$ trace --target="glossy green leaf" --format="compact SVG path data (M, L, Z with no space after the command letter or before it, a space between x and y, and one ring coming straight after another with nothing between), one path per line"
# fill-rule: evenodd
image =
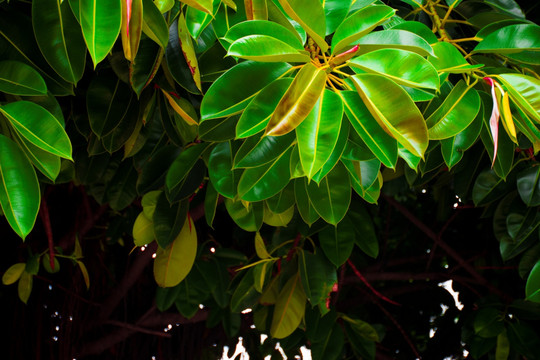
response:
M324 8L319 0L278 0L283 9L287 15L300 24L323 52L326 52L329 47L324 38L326 34L326 25Z
M199 139L202 140L212 142L222 142L232 140L235 138L236 132L236 127L239 121L240 115L235 115L224 118L222 118L207 120L201 123L198 127L199 135Z
M143 22L142 29L144 33L151 39L165 49L168 43L169 37L169 32L166 21L160 11L152 0L143 0Z
M135 101L135 97L132 93L131 101L125 112L121 117L116 119L117 121L116 127L109 133L100 139L104 149L110 153L113 153L121 149L126 143L135 129L139 120L139 104Z
M317 220L318 220L320 216L315 209L308 195L307 188L307 178L303 177L295 180L294 184L295 198L298 210L304 222L310 226Z
M187 201L179 202L172 204L170 204L164 191L158 197L152 220L154 224L154 232L156 241L161 248L167 248L178 236L181 231L188 213L188 206Z
M371 114L367 107L364 104L358 93L354 91L341 91L338 93L342 98L344 103L344 107L347 117L360 137L377 158L387 167L393 168L397 161L397 141L386 132L383 129Z
M234 168L251 168L260 166L266 164L275 159L292 146L295 137L295 133L289 133L282 136L267 136L259 137L261 134L246 139L237 152L234 159Z
M429 138L435 140L450 138L460 133L469 126L476 117L480 109L481 102L477 91L461 80L452 90L446 98L441 106L426 119L426 124L428 127Z
M238 194L241 199L247 201L258 201L270 198L275 195L287 185L290 179L289 172L289 165L292 148L290 148L272 161L262 166L246 169L243 173L238 184Z
M289 88L283 96L277 106L266 128L265 135L277 136L285 134L293 130L306 118L313 108L321 95L322 95L327 77L325 70L318 68L310 62L302 67L294 79Z
M159 197L162 192L161 190L154 190L144 194L141 200L141 204L143 208L143 212L146 217L150 220L152 220L154 215L155 210Z
M281 24L272 22L259 20L254 20L252 21L247 21L239 23L231 27L224 37L224 39L230 42L231 44L244 37L252 35L264 35L280 41L297 50L304 50L303 44L297 36Z
M283 212L279 213L275 213L268 208L265 203L264 209L263 220L265 224L276 227L285 227L289 224L293 217L295 208L292 206L288 209Z
M472 193L472 198L476 206L481 206L487 204L496 200L504 195L508 189L509 185L506 181L500 177L496 175L494 171L490 169L482 172L477 178L474 185Z
M288 209L295 204L294 191L294 182L291 181L284 189L277 194L265 200L265 202L268 206L269 210L275 213L282 213Z
M266 62L299 62L306 63L310 61L310 56L304 51L299 51L293 47L282 41L273 37L265 35L250 35L241 38L232 43L228 50L227 56L228 55L255 61Z
M227 116L237 113L243 110L252 98L267 85L279 77L291 67L286 63L263 63L247 61L238 64L225 73L211 85L203 99L201 105L201 121ZM230 91L230 89L235 89L235 91Z
M206 184L206 191L205 195L204 206L205 218L208 226L213 227L213 223L219 198L219 194L213 185L211 181Z
M19 145L21 149L36 168L51 180L55 182L55 180L59 174L61 167L61 161L60 157L49 152L45 151L34 145L20 134L16 134L16 141Z
M9 120L11 124L19 134L31 143L41 149L50 153L67 159L71 159L72 153L72 149L70 140L62 126L54 116L42 107L32 102L24 101L17 101L0 107L0 112Z
M132 233L135 246L143 246L150 243L154 240L155 236L154 235L153 222L145 216L145 215L142 211L137 217L134 224Z
M307 191L310 200L317 213L326 221L331 224L336 225L342 220L348 210L351 199L351 187L349 177L347 170L342 164L338 163L318 185L314 182L307 184Z
M105 58L112 48L120 32L122 16L121 11L121 4L120 0L79 0L80 22L84 39L94 64L94 68Z
M3 135L0 135L0 203L4 215L15 232L23 239L29 234L33 227L37 216L40 202L40 190L38 181L34 170L22 151L18 147L14 142Z
M2 277L2 284L6 285L10 285L13 284L18 281L24 271L26 267L26 263L21 262L12 265L5 271Z
M395 15L395 10L388 6L384 5L374 5L365 7L349 16L338 26L332 39L332 53L335 54L346 47L354 45L353 43L390 18Z
M231 311L234 313L239 313L248 308L253 308L257 301L260 295L256 290L254 286L254 269L249 269L244 275L238 284L232 295L231 300Z
M142 0L122 0L121 2L122 12L121 39L124 52L124 56L128 61L132 62L135 58L138 51L139 44L141 39L143 23L143 4Z
M413 33L421 37L429 43L433 47L438 41L437 37L428 26L421 22L415 21L404 21L392 27L392 29L405 30ZM433 48L434 52L436 50Z
M540 166L535 166L527 169L521 172L517 176L517 188L520 196L524 203L531 207L540 206Z
M360 74L352 77L355 86L361 98L371 114L385 131L393 137L415 156L423 157L423 152L427 149L428 141L428 133L426 125L422 115L412 100L404 90L392 81L378 75L372 74Z
M431 55L427 58L440 73L446 72L451 73L466 73L483 66L482 64L477 64L473 65L468 62L455 46L447 42L438 42L432 45L435 56Z
M330 156L326 162L318 172L313 176L312 180L318 183L331 171L340 159L343 153L347 143L347 139L349 136L350 128L349 121L342 121L341 126L336 144Z
M307 298L313 306L324 303L332 290L334 284L337 283L337 273L335 268L320 251L312 254L306 251L300 251L298 257L298 265L303 288Z
M248 20L268 20L267 0L246 0L244 2L245 6L246 16Z
M318 172L327 161L331 155L337 143L343 114L343 103L339 95L329 89L325 89L322 95L306 118L296 129L300 159L307 176L310 179Z
M206 12L210 14L212 14L213 6L213 1L211 0L183 0L182 2L201 11Z
M365 195L366 190L370 188L374 183L377 180L381 165L381 162L377 159L373 159L364 161L350 160L342 158L341 160L347 169L349 173L353 189L362 197Z
M279 293L275 306L270 331L271 336L278 339L284 338L290 335L299 325L304 315L306 302L306 296L303 290L299 273L290 278L283 287Z
M354 227L355 235L353 238L355 243L364 253L373 258L377 257L379 253L379 246L376 233L372 219L365 207L361 204L357 204L353 203L346 216L350 221Z
M322 249L327 258L337 267L342 266L351 254L354 246L355 229L352 222L349 218L345 218L336 226L331 225L324 228L319 234L319 241Z
M507 335L506 330L502 332L497 336L497 344L495 354L495 359L498 360L507 360L509 356L510 352L510 344Z
M279 102L292 83L293 79L291 78L282 78L272 82L261 90L249 103L239 119L236 129L236 134L237 138L243 138L254 135L265 129Z
M537 79L530 76L519 74L502 74L494 77L501 81L507 90L512 101L517 105L529 116L537 123L540 123L540 80Z
M530 301L536 302L540 302L540 261L538 261L531 271L527 279L525 290L526 299Z
M81 79L84 70L86 54L86 46L78 23L71 10L69 3L56 0L39 0L32 2L32 22L37 43L43 55L54 70L63 78L67 81L72 83L76 83Z
M168 191L172 194L178 191L187 175L193 168L204 152L209 147L210 143L201 143L189 147L185 149L180 154L172 163L168 171L165 179L165 183Z
M367 72L383 75L399 84L411 87L418 87L438 90L439 86L439 78L436 69L426 60L421 56L415 53L409 51L398 49L379 49L359 56L351 60L348 64L353 67L357 67Z
M326 36L334 33L338 26L341 24L348 14L351 6L352 0L326 0L323 4L325 13L326 23Z
M32 67L24 63L10 60L0 61L0 91L10 94L17 95L43 95L47 93L47 87L45 82L39 73Z
M197 58L191 36L188 30L184 14L180 14L178 20L178 37L184 58L191 74L193 81L198 89L202 92L201 78L200 71ZM169 66L174 66L174 64L169 64Z
M408 31L391 29L389 30L385 30L373 32L364 36L352 44L359 44L362 52L367 52L383 48L395 48L414 52L422 56L434 55L432 47L421 37Z
M224 202L225 202L226 208L229 214L233 220L238 226L246 231L255 231L259 230L262 224L263 216L263 203L261 202L247 203L243 201L239 200L232 200L226 198Z
M502 315L498 309L494 308L487 307L479 310L476 314L474 320L474 329L475 333L484 338L494 337L500 334L504 329L503 317L500 315Z
M238 183L241 175L241 170L233 169L233 164L234 156L237 150L238 145L229 141L227 142L219 143L213 148L208 161L208 171L211 183L218 193L228 198L232 199L236 196Z
M483 39L491 33L495 31L503 28L510 25L523 24L530 23L526 20L520 19L515 18L513 19L509 19L498 21L493 22L483 27L479 30L475 36L475 37L483 40Z
M226 49L230 44L225 40L219 39L227 33L230 28L236 24L247 20L244 1L238 1L237 8L236 10L228 6L219 6L212 22L212 27L221 45Z
M342 327L338 322L335 322L327 328L327 332L324 337L321 341L313 342L311 346L312 356L312 360L338 360L341 354L344 344L344 333Z
M158 246L154 263L154 277L158 285L162 287L170 287L175 286L181 282L189 273L194 263L197 251L197 236L195 226L192 219L188 216L179 234L169 246L164 249Z
M129 79L132 89L136 92L137 96L140 96L143 90L151 83L160 67L164 54L164 49L153 41L147 38L143 38L140 43L137 55L134 61L130 63Z
M540 50L540 26L535 24L516 24L514 25L510 25L494 31L488 35L474 48L473 53L497 53L501 54L518 52L526 50L532 50L536 51Z
M286 28L298 38L302 44L305 44L307 37L306 33L299 23L291 19L284 11L279 2L275 1L267 1L267 5L268 17L271 22L274 22L279 24Z
M191 7L187 7L185 11L186 26L192 38L196 40L200 37L202 33L213 20L213 15Z

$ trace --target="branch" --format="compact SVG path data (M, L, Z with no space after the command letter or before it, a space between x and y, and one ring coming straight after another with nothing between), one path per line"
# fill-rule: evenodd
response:
M348 258L347 263L351 268L355 274L372 292L374 294L379 298L385 301L394 305L400 306L402 305L388 298L379 292L371 286L371 285L363 275L359 272L350 259L349 260Z

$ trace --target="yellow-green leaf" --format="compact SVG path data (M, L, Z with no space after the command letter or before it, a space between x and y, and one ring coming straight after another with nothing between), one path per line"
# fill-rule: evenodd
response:
M197 88L202 92L201 82L201 78L200 71L192 39L187 27L185 18L184 14L181 13L178 19L178 35L183 54Z
M297 274L289 279L279 293L275 306L270 332L274 338L282 339L290 335L299 325L305 313L306 300L306 296L302 288L300 276L301 275Z
M142 0L121 0L122 16L121 37L125 58L130 61L134 60L137 53L141 36L143 24L143 7Z
M2 283L5 285L10 285L16 282L21 276L25 269L26 265L26 263L16 263L8 268L2 277Z
M179 234L176 238L166 249L158 248L154 264L154 277L158 285L162 287L173 287L180 283L189 273L194 263L197 250L197 236L195 226L190 216L187 216L186 220Z
M183 109L179 103L182 99L175 99L164 90L162 89L163 93L171 106L176 113L184 120L185 120L188 125L193 125L197 126L198 122L189 114Z
M300 24L322 51L322 52L326 52L329 47L324 38L326 33L326 25L324 8L319 0L278 0L283 9L287 15Z
M82 261L78 260L77 263L82 274L85 282L86 287L88 290L90 286L90 282L89 275L87 269L85 265Z
M19 279L18 286L18 295L21 301L26 304L28 300L32 290L33 280L33 275L25 271L23 271Z
M153 222L147 218L143 212L141 212L136 219L133 228L133 234L134 242L135 246L143 246L152 242L155 238L153 224Z
M258 257L262 259L266 259L271 257L267 250L263 240L259 232L257 230L255 237L255 246L256 252Z
M326 78L326 74L325 70L318 68L310 62L303 66L278 104L266 128L265 135L270 135L274 136L283 135L295 129L309 114L317 102L325 87Z

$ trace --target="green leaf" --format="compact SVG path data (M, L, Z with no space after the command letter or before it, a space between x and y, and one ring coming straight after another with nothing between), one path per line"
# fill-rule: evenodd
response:
M178 202L171 205L167 199L164 191L158 197L152 220L154 224L154 232L156 241L161 248L167 248L178 236L181 231L188 213L188 206L187 202Z
M430 55L435 56L432 47L421 37L408 31L391 29L389 30L385 30L373 32L364 36L350 45L359 44L361 52L367 52L383 48L395 48L414 52L422 56Z
M267 85L285 73L291 66L286 63L263 63L248 61L238 64L226 72L211 85L204 97L201 104L201 121L228 116L242 111L253 97ZM234 88L236 91L229 91Z
M290 87L293 80L292 78L282 78L272 82L261 90L249 103L243 112L236 127L236 138L243 138L254 135L265 129L279 102L285 93Z
M432 48L435 55L428 56L428 61L441 73L465 73L483 66L482 64L477 64L473 65L468 62L455 46L447 42L437 42L432 45Z
M244 0L245 5L246 15L248 20L268 20L267 0Z
M184 14L181 13L178 18L178 37L184 58L191 75L193 81L198 90L202 92L201 76L197 58L192 38L188 31ZM174 66L175 64L169 63L169 66Z
M7 269L4 273L2 277L2 283L5 285L9 285L13 284L19 280L24 271L26 267L26 263L18 263L14 264Z
M313 342L311 348L313 356L313 360L335 360L339 358L343 350L344 340L344 333L339 323L335 322L336 323L331 324L329 330L326 335L321 341Z
M71 159L72 153L71 143L63 127L54 116L42 107L32 102L26 101L17 101L0 107L0 113L7 117L11 124L20 135L39 148L50 153L67 159Z
M159 10L154 2L150 0L143 0L143 22L142 29L143 33L147 35L151 39L158 44L159 44L161 48L165 49L167 46L169 38L169 32L166 21Z
M529 274L526 284L525 291L526 298L527 300L540 303L540 261L538 261L533 268Z
M378 177L381 165L381 162L377 159L372 159L363 161L351 160L342 158L341 161L347 169L349 173L352 185L355 190L360 196L364 197L368 189L374 184Z
M371 114L383 129L394 138L415 156L423 157L428 144L428 133L426 125L422 115L412 100L403 89L393 82L379 75L371 74L359 74L353 76L354 84L361 98Z
M322 52L326 52L328 48L328 45L325 40L326 30L326 25L324 8L319 0L278 0L284 11L288 15L294 20L299 23L302 27L310 36L322 51Z
M539 343L537 330L523 320L519 322L509 322L507 331L508 339L512 348L513 349L527 358L533 359L538 358L539 352Z
M212 14L213 6L213 1L211 0L183 0L184 3L201 11L208 12L206 13Z
M9 60L0 61L0 91L10 94L17 95L29 95L33 96L38 95L43 95L47 93L47 87L45 82L41 76L33 67L21 62Z
M193 39L197 40L210 23L212 22L213 18L212 14L196 9L192 7L187 7L185 13L186 21L186 25L190 35Z
M241 170L235 169L233 171L233 161L238 145L233 142L229 141L227 142L219 143L213 148L208 161L208 170L210 181L217 192L227 198L232 199L236 196L238 183L241 175Z
M271 336L278 339L282 339L293 333L300 324L305 312L306 296L303 290L299 273L290 278L283 287L279 293L275 306L272 321L270 332Z
M249 201L258 201L270 198L275 195L287 185L290 179L289 172L289 167L292 148L290 147L274 160L262 166L246 169L242 175L238 184L238 195L242 200Z
M291 133L281 136L267 136L259 137L263 134L261 133L245 140L236 153L234 160L234 168L248 168L257 167L266 164L275 159L292 146L296 134Z
M334 167L340 159L343 153L347 143L347 139L349 136L350 128L349 121L342 121L341 126L336 144L330 156L327 161L317 173L312 178L316 183L320 183L320 182ZM304 174L300 175L304 177Z
M135 246L139 246L138 247L146 245L150 243L154 240L155 236L154 235L153 222L147 218L142 211L137 217L134 224L132 233L134 241Z
M154 277L158 285L162 287L170 287L175 286L181 282L189 273L194 263L197 251L197 236L195 226L192 219L188 215L180 232L173 242L164 249L159 246L156 252L156 256L154 262Z
M514 25L510 25L494 31L485 37L474 49L472 53L497 53L501 54L514 53L526 50L532 50L536 51L540 50L540 26L533 24L516 24Z
M25 138L20 135L21 134L16 133L16 138L15 139L21 149L36 168L52 181L56 181L55 180L59 174L61 167L61 160L59 156L50 153L41 149L33 144Z
M438 42L437 36L435 35L427 25L418 21L404 21L392 27L392 29L403 30L411 32L421 37L425 40L432 46L435 52L434 44L435 46Z
M373 6L368 6L355 12L349 16L338 26L332 39L332 54L334 54L348 46L352 46L354 42L363 37L376 27L395 15L395 10L388 6L384 5L375 5Z
M274 213L282 213L286 211L295 204L294 191L294 183L289 181L289 184L281 191L277 194L265 200L265 202L270 210Z
M293 217L295 208L292 206L288 209L280 213L276 213L270 210L266 204L265 204L264 208L263 221L266 224L276 227L285 227L289 224Z
M146 217L150 220L152 220L154 215L155 210L159 197L162 192L161 190L154 190L156 191L151 191L143 195L143 196L141 200L141 204L143 208L143 212Z
M537 79L530 76L519 74L502 74L494 77L501 81L507 90L512 101L524 112L533 119L536 123L540 123L540 80Z
M79 0L80 22L83 35L88 49L94 64L94 68L104 59L111 50L120 32L122 15L121 14L121 4L120 0Z
M390 168L394 168L397 161L397 141L386 132L383 129L371 114L367 107L364 104L358 93L354 91L341 91L337 93L343 98L345 112L350 122L358 134L374 155L386 166Z
M352 0L325 0L323 4L325 13L326 23L326 36L334 33L337 28L343 21L348 14L351 6Z
M310 61L310 56L304 51L299 51L286 43L273 37L265 35L250 35L241 38L232 43L228 50L227 55L234 56L245 59L263 62L299 62L306 63Z
M503 318L501 312L497 309L487 307L489 308L483 308L478 311L474 319L474 329L475 333L482 337L486 338L498 336L504 329Z
M337 267L342 266L351 254L354 246L355 229L351 220L347 216L336 226L331 225L324 228L319 234L319 241L322 249L327 258Z
M509 343L506 330L502 331L497 337L497 344L495 354L495 360L507 360L509 356L510 352L510 343Z
M253 308L257 301L260 295L256 290L254 286L254 269L249 269L244 275L238 284L232 295L231 300L231 311L234 313L239 313L244 310L248 308Z
M496 175L494 171L490 169L482 172L477 178L474 185L472 194L472 198L474 202L475 206L480 206L485 205L496 200L504 195L509 188L509 184L505 180L500 177Z
M18 283L18 295L21 301L26 304L30 296L32 290L33 282L33 275L25 271L21 274L21 276Z
M261 202L247 203L243 201L239 200L232 200L226 198L224 202L225 202L226 208L229 214L233 220L238 226L246 231L255 231L259 230L262 224L263 218L263 203Z
M13 141L1 134L0 136L0 203L4 215L15 232L24 240L33 228L38 212L40 201L40 190L38 181L34 170L24 154Z
M429 138L435 140L447 139L460 133L470 125L476 117L480 109L481 102L480 97L475 89L468 85L461 79L445 99L442 105L425 120L428 127Z
M351 187L349 177L346 169L342 164L338 163L318 185L314 182L307 184L307 191L310 200L317 213L327 222L336 226L342 220L348 210L351 199Z
M318 220L320 216L315 209L308 195L307 190L307 178L303 177L295 180L294 187L295 194L295 198L298 210L304 222L310 226L317 220Z
M293 130L306 118L313 108L322 94L324 90L327 75L325 69L315 67L311 62L303 66L296 76L288 89L279 102L266 128L265 135L277 136L285 134Z
M330 157L337 143L341 126L341 121L343 114L343 103L339 95L329 89L325 89L322 95L306 118L296 129L300 159L307 176L309 180L320 170Z
M201 123L198 127L199 135L199 139L202 140L212 142L222 142L232 140L235 138L236 131L236 127L239 121L240 115L235 115L224 118L222 118L207 120Z
M355 234L353 238L356 245L365 253L372 258L376 258L379 253L379 246L376 233L373 222L371 217L363 205L353 203L353 204L348 212L346 217L349 218L354 228Z
M121 37L122 46L125 59L131 62L133 62L136 56L141 38L143 23L143 5L142 0L130 0L128 1L121 1L122 14Z
M242 38L252 35L263 35L274 38L275 40L279 40L287 45L287 46L297 50L304 50L304 47L298 36L282 25L281 24L262 20L254 20L252 21L247 21L239 23L231 27L224 37L224 39L230 42L231 44Z
M167 173L165 180L166 188L173 198L173 194L177 193L186 177L195 165L204 152L210 145L210 143L199 143L201 144L196 144L185 149L180 154L172 163Z
M517 188L520 196L524 203L531 207L540 206L540 166L531 166L531 167L521 172L517 176Z
M383 75L399 84L411 87L418 87L438 90L439 86L439 78L436 69L426 60L421 56L415 53L409 51L398 49L379 49L354 58L347 63L352 67L357 67L367 72Z
M147 38L143 38L140 42L138 51L134 61L130 63L129 80L133 90L135 91L138 97L139 97L144 89L150 84L157 72L161 64L164 54L164 50L151 40Z
M211 181L207 183L204 204L204 208L206 221L209 227L213 227L213 221L215 216L219 198L219 194L213 185Z

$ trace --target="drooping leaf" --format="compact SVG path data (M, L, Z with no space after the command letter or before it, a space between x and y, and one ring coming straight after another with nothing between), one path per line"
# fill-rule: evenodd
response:
M47 87L45 82L41 76L33 67L21 62L9 60L0 61L0 91L10 94L17 95L43 95L47 93Z
M354 246L355 230L353 224L349 218L345 218L336 226L329 225L319 233L319 241L322 249L327 258L337 267L341 266L350 256Z
M315 66L310 62L302 67L294 79L289 88L283 96L277 106L266 128L265 135L277 136L285 134L293 130L306 118L313 108L323 92L327 76L326 72L322 69Z
M158 285L162 287L170 287L175 286L181 282L189 273L194 263L197 251L197 237L195 225L192 219L188 215L180 232L173 242L164 249L158 246L154 263L154 277Z
M294 187L295 194L295 198L298 210L304 222L310 226L317 220L318 220L320 216L315 209L308 195L307 188L307 178L303 177L295 180Z
M151 83L159 68L163 59L164 53L164 49L153 41L147 38L143 38L139 45L139 50L135 59L130 65L129 79L132 89L136 92L137 96L140 96L143 90Z
M318 183L333 169L340 159L343 153L347 143L347 138L349 137L350 129L349 121L342 121L341 126L335 148L326 162L318 172L313 176L312 180ZM304 177L304 174L300 175Z
M84 39L94 64L94 68L105 58L112 48L120 32L122 20L121 0L79 0L80 22Z
M32 102L24 101L16 101L0 107L0 112L9 120L11 124L19 134L31 143L41 149L55 155L68 159L72 159L72 149L70 140L63 127L54 116L42 107Z
M138 50L142 32L143 24L143 4L142 0L121 0L122 12L121 39L124 52L124 57L131 62L135 59Z
M320 170L330 157L337 143L341 125L341 121L343 114L343 103L339 95L330 90L325 89L322 95L306 118L296 129L296 134L300 158L307 177L310 179Z
M294 191L294 183L291 181L284 189L277 194L268 199L264 200L270 210L275 213L281 213L285 211L295 204Z
M504 195L508 188L508 183L504 181L501 177L497 176L494 171L490 169L482 172L477 178L474 185L472 194L472 198L476 206L481 206L489 203L496 200Z
M238 183L241 175L241 170L235 169L233 171L233 161L238 145L233 142L229 141L218 144L213 148L208 161L208 171L211 183L218 193L228 198L232 199L236 196Z
M150 39L159 44L161 48L165 49L167 46L169 38L169 32L166 21L158 8L157 9L156 3L150 0L143 0L143 21L142 30Z
M540 92L540 80L537 79L530 76L519 74L502 74L494 77L502 82L509 94L512 101L516 103L521 109L537 123L540 123L540 96L538 95Z
M340 25L348 14L351 6L352 0L326 0L323 4L325 12L326 24L326 35L329 35L335 32L336 28Z
M32 290L33 282L33 275L25 271L24 270L19 279L18 284L18 295L21 301L26 304L30 296Z
M185 12L186 26L192 38L196 40L200 37L203 32L212 21L213 19L213 15L199 10L192 7L188 7Z
M341 50L348 46L352 46L354 42L361 38L376 27L390 18L395 15L395 10L388 6L384 5L374 5L365 7L349 16L338 26L332 39L332 53L335 54Z
M34 170L24 154L13 141L3 135L0 135L0 203L4 215L15 232L23 239L29 234L33 227L37 216L40 202L40 193L39 184Z
M353 76L354 84L359 94L369 111L383 129L400 143L413 154L422 158L428 144L428 133L426 125L422 115L412 100L403 89L393 82L379 75L371 74L359 74Z
M299 273L289 279L280 291L275 305L270 332L272 337L280 339L284 338L291 334L299 325L304 315L306 302L306 296L302 288L301 282Z
M376 258L379 253L379 246L376 233L372 219L365 207L360 204L353 203L346 216L349 219L353 226L355 231L354 242L362 251L372 258Z
M350 176L352 186L359 195L363 197L368 189L372 186L377 179L380 171L381 163L378 159L373 159L361 161L355 160L351 160L342 158L341 161L344 164L348 171Z

